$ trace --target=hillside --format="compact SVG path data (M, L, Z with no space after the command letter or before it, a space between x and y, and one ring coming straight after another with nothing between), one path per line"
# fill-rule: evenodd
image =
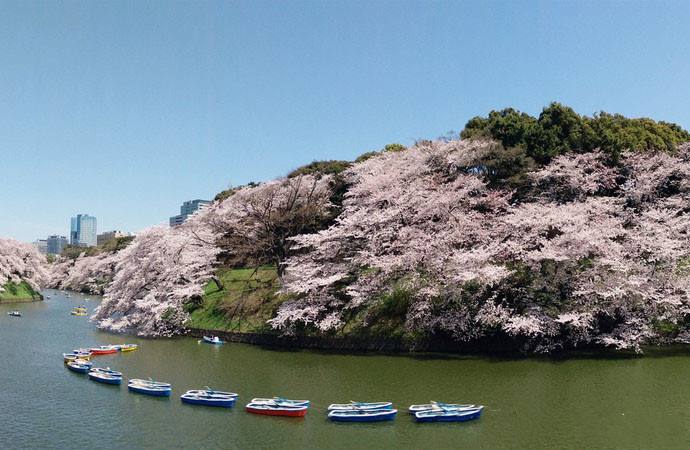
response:
M126 248L114 254L103 303L96 316L102 328L153 336L174 334L186 326L310 336L397 337L413 348L426 348L433 342L469 347L497 346L525 352L551 352L581 346L600 345L636 349L647 343L687 342L690 337L688 215L690 211L690 143L690 135L675 124L601 113L589 118L558 104L551 104L536 118L508 108L469 121L460 139L421 141L409 148L395 144L361 156L354 162L333 161L315 162L294 171L285 178L233 188L220 194L211 207L178 228L155 227L142 233Z

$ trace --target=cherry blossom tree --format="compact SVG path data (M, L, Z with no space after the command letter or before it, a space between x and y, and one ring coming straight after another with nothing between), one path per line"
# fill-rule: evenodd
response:
M0 293L4 291L4 287L8 282L17 283L26 282L34 291L39 291L46 281L48 275L46 259L45 256L40 254L34 246L9 239L0 238Z

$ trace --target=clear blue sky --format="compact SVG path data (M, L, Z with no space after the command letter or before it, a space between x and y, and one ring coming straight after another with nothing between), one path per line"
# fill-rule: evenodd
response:
M588 115L601 110L673 121L690 129L690 2L492 2L284 1L264 2L90 1L21 1L0 3L0 235L28 241L54 233L68 234L70 215L82 212L97 216L100 229L138 230L167 220L185 199L210 198L228 185L270 179L315 159L349 159L392 142L411 143L418 138L433 138L461 128L470 117L509 105L536 115L549 101L561 101Z

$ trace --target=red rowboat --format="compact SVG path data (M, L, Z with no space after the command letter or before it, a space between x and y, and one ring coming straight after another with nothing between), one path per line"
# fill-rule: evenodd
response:
M265 415L276 416L299 417L305 417L309 406L282 406L266 404L250 403L246 405L246 411L250 413Z
M94 355L103 355L117 353L118 351L119 350L115 347L111 346L100 346L102 347L97 347L89 349L90 352Z

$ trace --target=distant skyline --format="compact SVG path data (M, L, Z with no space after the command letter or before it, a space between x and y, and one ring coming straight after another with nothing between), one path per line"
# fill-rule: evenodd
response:
M409 145L419 138L433 138L461 129L469 118L509 106L537 115L550 101L561 101L583 114L606 111L670 121L690 130L690 2L579 2L307 1L172 2L154 1L87 2L4 1L0 6L0 87L0 154L2 158L0 235L29 242L55 234L68 235L71 216L85 212L98 218L99 230L119 229L134 232L156 224L165 224L184 200L209 199L230 185L272 179L316 159L350 159L393 142Z

